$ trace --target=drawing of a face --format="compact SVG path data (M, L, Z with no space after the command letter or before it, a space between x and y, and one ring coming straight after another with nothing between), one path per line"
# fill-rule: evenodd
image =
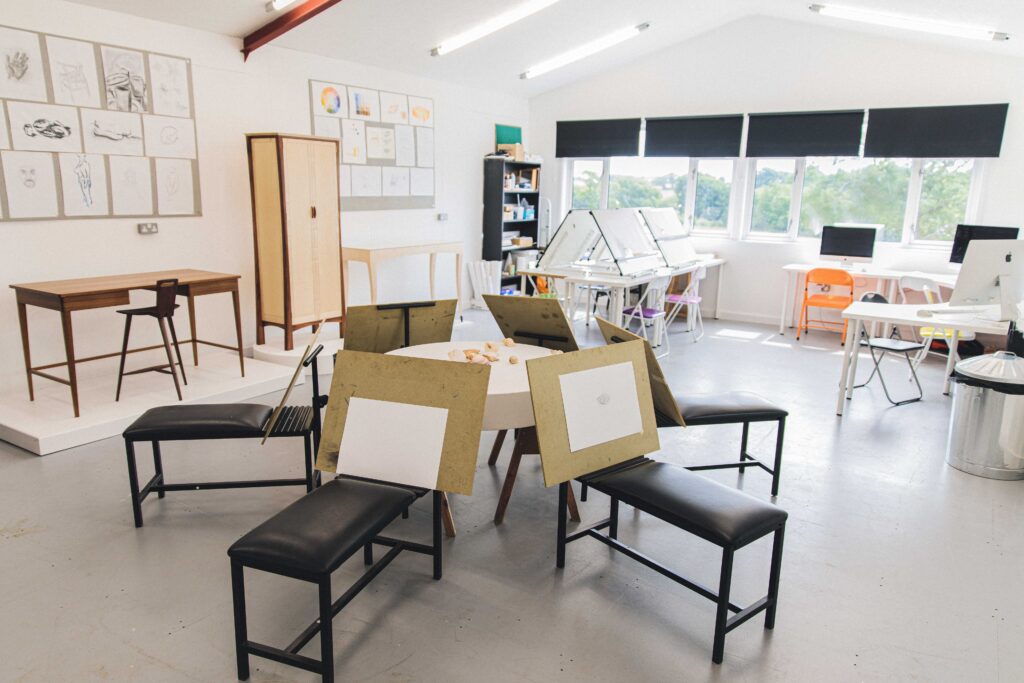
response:
M6 55L6 71L9 80L20 81L27 73L29 66L29 58L27 53L20 51L15 51Z
M37 168L29 166L24 166L19 169L21 181L24 187L31 189L36 186L36 176Z
M179 138L178 130L172 126L165 126L160 133L160 138L162 143L168 145L176 143Z

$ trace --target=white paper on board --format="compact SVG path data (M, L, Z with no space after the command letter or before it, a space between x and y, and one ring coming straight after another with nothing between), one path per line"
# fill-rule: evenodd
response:
M135 113L89 109L81 109L82 132L85 152L90 153L130 156L142 156L144 152L142 119L140 115Z
M55 103L93 107L101 107L101 96L103 92L100 87L94 46L90 43L51 36L45 36L54 99Z
M153 216L152 181L149 158L139 157L109 156L108 160L110 169L110 181L114 215L122 215Z
M346 90L344 86L337 84L326 82L312 81L311 86L311 110L314 116L325 116L341 118L347 117L348 111Z
M151 54L149 58L153 105L153 113L181 117L191 117L191 103L188 70L188 62L183 59Z
M434 193L434 174L433 169L413 168L410 171L410 194L414 196L432 196Z
M0 27L0 62L4 62L0 70L0 98L4 98L39 101L47 101L46 77L44 72L39 37L37 33Z
M156 159L157 212L161 215L190 215L195 214L194 186L192 162L186 159Z
M58 213L57 192L53 155L49 153L5 151L0 156L2 162L8 201L9 219L57 217Z
M349 401L348 411L338 455L337 473L432 489L436 488L440 465L448 413L448 409L353 397Z
M345 118L342 122L342 161L347 164L366 164L366 134L364 122Z
M100 49L102 59L106 105L106 109L141 113L149 111L150 95L150 86L146 79L145 57L142 52L103 45Z
M314 136L327 137L337 139L341 139L341 122L338 118L327 116L314 116Z
M394 130L390 128L385 128L377 126L366 126L367 146L367 158L382 159L395 159L395 143Z
M410 169L401 167L382 167L382 172L383 196L402 197L407 197L410 193Z
M395 128L396 160L395 162L397 166L416 166L415 138L414 128L410 126L397 125Z
M417 126L422 126L433 127L433 100L427 98L423 98L408 96L411 122Z
M381 119L383 123L404 124L409 124L409 119L408 101L406 96L398 94L385 92L380 92Z
M11 145L14 149L27 151L78 152L82 151L81 132L78 111L75 107L24 102L9 101L7 105L11 131Z
M351 166L352 186L352 196L357 197L379 197L382 193L382 182L381 167L377 166Z
M109 214L106 169L103 156L96 154L60 154L58 157L62 189L64 212L65 216L101 216Z
M434 132L432 128L425 128L421 127L416 129L417 165L421 167L434 167Z
M378 91L369 89L352 87L348 87L349 104L349 116L354 119L365 121L371 121L375 122L380 121L380 100Z
M636 381L632 363L625 362L566 374L559 377L571 453L576 452L586 448L641 433L643 429L636 386Z
M145 149L148 156L192 159L196 158L195 128L192 120L174 117L143 115Z
M339 195L342 197L349 197L352 193L351 166L345 165L341 165L339 175Z

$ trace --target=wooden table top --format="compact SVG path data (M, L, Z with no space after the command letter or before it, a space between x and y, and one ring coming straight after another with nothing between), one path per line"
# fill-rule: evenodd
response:
M42 293L57 296L76 296L124 291L136 289L152 288L159 279L177 279L180 285L199 284L240 278L240 275L193 269L177 269L142 273L135 273L30 283L10 284L13 289Z

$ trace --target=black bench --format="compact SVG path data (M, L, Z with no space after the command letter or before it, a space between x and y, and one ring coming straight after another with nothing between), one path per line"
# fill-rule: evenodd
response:
M254 655L320 674L325 683L334 682L334 664L332 619L404 549L433 556L433 579L440 580L442 571L441 524L441 492L433 491L433 543L428 545L377 535L427 491L399 485L342 476L323 485L294 503L238 540L228 551L231 564L237 667L239 680L247 680L250 674L249 656ZM278 648L248 640L247 631L243 571L245 567L273 573L317 584L319 591L319 617L286 647ZM332 602L331 573L361 548L368 570L337 600ZM320 636L320 660L298 654L319 632ZM373 561L373 543L390 548L377 562Z
M313 471L313 453L314 425L318 417L312 406L289 406L284 408L270 435L274 438L283 437L302 438L304 445L303 455L305 474L304 478L295 478L170 484L165 481L159 442L165 441L261 438L273 411L272 407L266 405L229 403L225 404L194 404L161 406L146 411L124 431L133 514L136 528L143 526L141 503L153 491L162 499L168 491L200 490L298 485L303 485L311 492L320 479ZM139 442L151 442L155 474L140 490L134 445Z
M775 506L758 500L746 494L690 472L686 468L641 457L580 477L579 481L609 496L611 500L609 518L567 535L566 502L570 482L560 483L556 565L564 569L566 543L590 536L716 603L717 607L712 660L717 664L723 661L725 634L765 610L765 629L773 629L775 620L784 533L787 513ZM718 593L686 578L617 540L619 500L721 547L723 552ZM769 534L775 534L767 595L744 609L730 601L733 560L735 551Z

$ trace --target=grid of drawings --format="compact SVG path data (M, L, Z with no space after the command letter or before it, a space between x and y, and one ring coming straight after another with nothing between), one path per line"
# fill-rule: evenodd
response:
M0 220L119 217L192 216L201 214L191 66L189 59L0 26Z
M340 139L341 161L339 177L342 210L370 210L428 208L434 207L435 184L434 151L434 105L432 99L326 81L309 80L311 127L313 135Z

